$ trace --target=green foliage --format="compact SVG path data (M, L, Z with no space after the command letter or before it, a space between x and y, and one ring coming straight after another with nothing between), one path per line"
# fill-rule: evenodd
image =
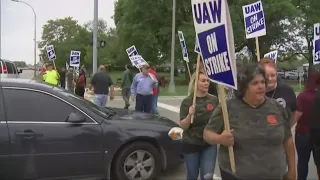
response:
M92 27L92 22L88 22L82 26L78 24L78 22L70 17L68 17L63 19L49 20L46 25L43 26L43 31L42 35L41 40L38 46L41 50L41 57L46 61L48 60L46 52L46 45L54 45L55 51L57 58L55 61L57 67L59 68L64 66L67 61L69 64L70 50L76 50L81 51L81 64L84 64L90 70L92 66ZM108 29L105 21L99 19L98 28L98 42L103 39L106 43L105 47L101 48L98 47L98 60L100 64L106 64L111 63L116 61L115 53L117 38L117 36L114 29Z
M104 20L98 20L98 43L102 40L106 42L105 47L102 48L98 47L98 64L110 64L121 67L129 62L126 52L126 49L132 45L135 45L138 51L147 61L151 61L155 65L160 65L168 63L171 57L171 37L172 15L172 1L164 0L118 0L114 2L115 8L114 20L117 28L110 28ZM267 32L267 36L259 37L260 51L261 56L273 49L279 49L279 58L278 56L279 67L286 69L294 68L304 62L312 62L312 48L313 24L320 21L320 5L319 0L262 0L266 22ZM83 25L79 25L78 22L70 17L60 19L50 20L43 27L43 31L41 41L38 46L42 51L41 55L43 59L47 59L45 46L50 44L54 45L57 57L56 64L59 67L63 66L65 61L69 61L70 50L77 50L81 51L81 63L86 65L89 70L92 66L92 34L93 24L91 20ZM229 8L231 14L235 43L236 51L241 53L237 56L238 64L246 64L250 61L256 59L255 50L255 39L245 39L245 33L242 6L257 1L255 0L228 0ZM193 67L197 55L194 51L195 35L191 5L190 1L181 0L176 2L176 31L180 30L183 31L190 58L190 67ZM186 65L182 59L181 49L178 37L176 34L175 43L175 64L180 67Z

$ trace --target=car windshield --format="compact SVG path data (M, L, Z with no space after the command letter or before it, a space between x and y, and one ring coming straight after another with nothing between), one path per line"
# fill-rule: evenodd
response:
M96 105L90 101L87 100L77 96L73 94L66 90L59 88L54 87L59 90L59 92L68 98L76 102L77 103L82 105L91 110L95 113L103 117L108 119L111 115L115 115L116 113L115 111L110 108L103 108Z

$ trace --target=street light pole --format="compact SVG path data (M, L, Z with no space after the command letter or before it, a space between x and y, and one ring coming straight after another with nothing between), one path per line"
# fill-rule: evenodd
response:
M1 13L2 15L1 8L2 10L1 6L2 2L1 4L2 1L0 0L0 60L1 58L1 47L2 49L1 36L2 35L1 32L2 27L1 24Z
M176 0L173 0L173 4L172 17L172 36L171 53L171 67L170 78L169 87L168 91L171 93L175 93L175 89L174 76L174 67L175 45L175 20L176 4Z
M93 66L93 73L94 75L97 71L97 44L98 28L98 0L94 0L94 12L93 29L93 64L92 62Z
M36 51L37 47L36 34L37 30L36 32L36 24L37 18L36 13L33 7L29 4L23 1L15 0L11 0L14 2L19 2L24 4L30 7L32 10L34 14L34 77L36 77L36 58L37 56L36 53L37 55Z

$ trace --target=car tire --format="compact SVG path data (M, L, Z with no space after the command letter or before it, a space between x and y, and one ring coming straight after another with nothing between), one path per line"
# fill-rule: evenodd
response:
M136 142L124 147L121 151L117 156L113 165L113 174L115 179L120 180L132 180L126 175L126 171L128 173L131 171L136 173L137 171L136 176L141 177L142 176L141 172L147 172L148 176L145 180L152 180L156 178L160 172L162 167L162 161L161 154L158 149L153 146L152 144L145 142ZM141 154L145 153L145 158L143 162L139 162L141 158L137 157L138 152L141 156ZM149 167L150 161L153 167ZM134 163L134 161L135 165L130 165ZM147 163L149 165L147 165L143 163ZM153 164L152 161L152 157L153 159ZM134 158L136 157L137 159ZM126 163L127 165L124 164Z

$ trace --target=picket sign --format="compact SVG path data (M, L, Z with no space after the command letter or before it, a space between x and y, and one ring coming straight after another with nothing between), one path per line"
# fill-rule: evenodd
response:
M320 62L320 23L316 23L315 25L314 23L314 31L313 48L313 64L319 64Z
M187 49L186 44L183 33L182 31L178 31L178 35L180 42L181 45L183 58L186 63L187 68L189 75L190 80L191 78L191 74L189 66L189 60L188 53Z
M71 50L70 54L70 58L69 65L73 67L80 67L81 55L81 51L75 51Z
M139 69L140 73L142 71L140 70L143 65L148 65L148 63L144 60L142 56L138 55L133 55L135 56L130 56L129 58L131 62L135 67Z
M270 52L265 54L264 57L265 58L269 58L273 60L274 60L275 65L277 62L278 50L273 50L275 51L270 51Z
M139 55L137 50L135 46L136 45L134 45L130 46L130 47L126 49L127 54L133 66L135 66L139 71L140 73L141 71L140 67L137 67L131 59L132 56L138 56Z
M52 61L54 66L54 69L56 69L55 61L54 61L56 58L54 47L53 45L48 45L46 46L47 54L49 61Z
M259 63L260 59L260 54L259 41L258 37L266 35L266 27L265 18L263 10L262 2L259 0L259 1L246 5L242 7L243 11L245 28L246 35L246 39L256 38L255 39L256 47L256 52L257 60Z
M228 5L226 0L191 0L192 11L195 29L197 37L196 43L198 47L198 50L196 46L194 50L200 52L197 59L196 78L193 97L193 106L196 106L196 101L197 82L199 77L200 55L204 64L204 68L207 75L210 80L218 84L218 94L223 114L223 118L225 126L225 130L230 133L231 132L227 108L225 86L230 88L237 89L237 77L235 53L233 35L231 20ZM234 174L236 170L235 165L233 146L228 147L231 169ZM191 123L193 123L194 116L192 116Z

